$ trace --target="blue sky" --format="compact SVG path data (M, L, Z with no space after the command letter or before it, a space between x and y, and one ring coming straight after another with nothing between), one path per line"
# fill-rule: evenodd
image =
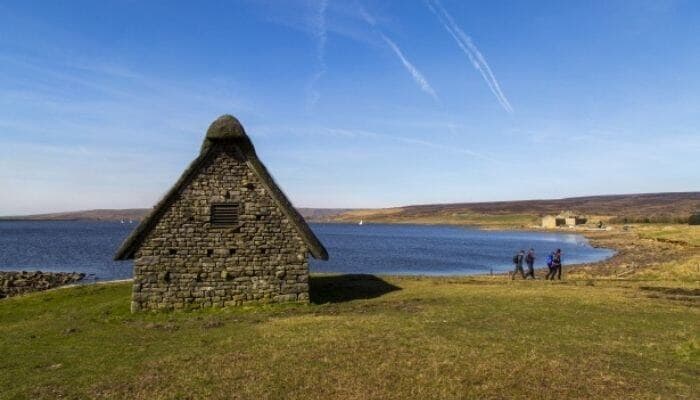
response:
M487 1L307 1L176 2L172 1L87 1L53 2L0 1L0 215L99 208L151 207L196 155L208 124L221 114L230 113L242 120L262 159L295 205L317 207L377 207L424 203L549 198L597 194L700 190L700 1Z

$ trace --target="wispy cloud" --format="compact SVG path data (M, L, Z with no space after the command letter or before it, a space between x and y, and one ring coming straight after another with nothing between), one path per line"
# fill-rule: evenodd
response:
M326 13L328 6L328 0L320 0L311 19L311 26L313 30L313 35L316 41L316 60L318 69L311 79L309 86L309 94L307 100L307 109L313 109L318 102L321 95L317 86L322 76L326 73L327 67L325 60L325 50L327 39L327 30Z
M350 128L342 128L323 126L293 126L288 124L278 125L263 124L261 125L252 125L249 130L255 133L256 136L269 138L278 135L301 137L306 138L314 142L318 142L317 138L321 137L325 140L342 139L357 141L366 139L378 141L382 141L405 144L417 147L421 147L434 152L446 153L465 156L490 162L496 164L503 164L503 162L489 154L450 144L445 144L434 141L386 133L381 133L374 130L370 130ZM373 149L377 146L371 146Z
M437 100L438 96L425 77L408 59L400 47L378 28L377 19L364 8L361 3L345 2L335 2L331 3L327 0L292 2L297 7L292 7L292 13L280 13L277 2L271 2L265 9L267 13L265 18L272 22L295 29L301 30L313 37L316 42L316 57L317 70L310 79L306 89L307 93L306 106L308 110L312 110L321 98L321 93L318 87L320 80L327 71L327 66L325 60L325 50L329 33L347 38L375 47L383 47L388 45L421 89ZM293 12L299 9L304 10L301 14ZM369 25L373 29L367 30L365 24Z
M488 161L495 163L501 163L497 159L468 149L433 142L421 139L408 138L404 137L395 137L393 138L405 143L413 144L445 152L464 155L470 157Z
M312 37L316 37L319 30L321 20L318 16L323 15L323 26L327 35L341 37L373 47L383 45L373 32L368 31L365 26L366 22L360 13L361 5L350 1L306 0L287 0L283 2L270 0L247 0L250 4L254 5L253 9L259 13L261 18L268 22L302 32ZM319 11L323 10L323 14Z
M430 95L436 100L438 100L438 97L435 91L428 82L421 72L407 59L398 45L382 33L380 33L382 38L389 46L394 52L408 72L409 72L414 80L419 86L423 91Z
M373 15L372 15L361 5L359 5L358 11L361 18L368 24L372 26L376 26L376 20Z
M462 51L467 55L475 69L479 71L485 81L493 94L501 105L507 112L512 113L513 109L510 103L501 88L499 83L488 64L485 58L469 36L457 25L452 17L442 5L439 0L426 0L426 4L433 14L437 17L444 27L453 38Z
M376 27L376 20L365 8L360 5L359 8L359 15L366 23L376 29L376 30L383 40L392 50L412 77L422 90L430 95L436 100L439 100L437 94L424 76L406 57L403 52L397 44L378 29Z
M449 145L442 144L427 140L401 136L397 136L374 132L363 130L353 130L333 128L325 128L323 132L336 136L349 137L353 138L358 137L377 139L383 139L426 148L443 152L462 155L495 163L501 163L500 161L488 155L474 151L470 149Z

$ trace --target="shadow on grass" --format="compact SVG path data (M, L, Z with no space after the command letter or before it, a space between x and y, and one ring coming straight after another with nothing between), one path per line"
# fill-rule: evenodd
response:
M342 275L310 276L310 299L312 303L320 304L327 303L337 303L360 299L366 299L375 298L396 290L401 290L401 288L391 284L373 275L363 274L346 274Z

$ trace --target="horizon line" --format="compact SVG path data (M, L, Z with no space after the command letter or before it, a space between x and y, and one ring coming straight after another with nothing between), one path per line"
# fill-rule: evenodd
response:
M329 210L339 209L348 210L376 210L398 208L444 205L465 205L470 204L503 203L532 202L541 201L553 201L570 200L592 198L603 198L607 197L612 198L624 196L676 195L700 195L700 190L694 191L677 191L655 192L644 192L601 194L596 194L577 196L550 198L530 198L510 200L459 201L451 202L420 203L375 207L325 207L303 206L293 206L297 209L306 209ZM16 217L43 216L47 215L64 214L98 211L116 211L139 210L145 210L155 208L153 206L149 207L105 208L93 208L77 210L46 212L27 214L0 215L0 218L4 219Z

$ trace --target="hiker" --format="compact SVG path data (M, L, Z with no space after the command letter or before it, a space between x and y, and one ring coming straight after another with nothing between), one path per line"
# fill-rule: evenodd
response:
M551 275L553 270L552 268L554 253L555 252L551 252L547 255L546 260L546 264L548 268L548 272L545 279L549 279L550 275L550 273Z
M512 279L514 280L515 279L515 275L519 272L523 278L524 279L525 279L525 275L523 269L523 261L525 256L525 252L526 251L522 250L520 252L515 254L513 258L513 262L515 265L515 269L512 275Z
M533 248L530 248L525 258L526 263L528 268L526 275L525 273L525 277L526 279L529 275L533 279L535 279L534 269L535 253Z
M552 258L552 266L550 271L551 277L551 281L552 279L553 281L556 274L558 280L561 280L562 267L561 256L561 249L557 249Z
M561 281L562 269L561 250L559 249L558 248L553 258L553 267L555 267L557 272L557 279Z

